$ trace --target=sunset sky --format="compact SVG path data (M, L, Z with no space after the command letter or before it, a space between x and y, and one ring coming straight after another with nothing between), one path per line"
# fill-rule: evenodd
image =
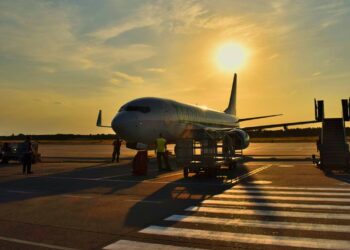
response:
M217 110L224 110L227 106L233 73L238 72L238 116L245 117L283 113L284 116L251 122L244 125L254 125L309 120L313 119L313 98L325 99L326 117L341 116L340 99L350 97L350 1L304 1L261 1L205 0L201 1L179 0L134 0L98 1L84 0L78 1L0 0L0 118L0 135L23 133L37 134L56 133L113 133L108 129L95 128L98 109L102 109L104 113L104 123L108 124L122 104L132 99L147 96L163 97L183 102L207 106ZM230 70L224 69L217 60L219 51L222 46L229 43L238 44L243 50L245 60L243 64Z

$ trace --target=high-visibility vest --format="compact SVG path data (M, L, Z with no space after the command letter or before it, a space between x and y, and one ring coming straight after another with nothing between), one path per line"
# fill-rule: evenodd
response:
M166 140L163 138L157 138L156 141L156 147L157 153L164 153L166 150Z

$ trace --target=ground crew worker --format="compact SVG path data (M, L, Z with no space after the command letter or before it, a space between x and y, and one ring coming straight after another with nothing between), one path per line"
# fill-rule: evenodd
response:
M120 151L121 145L121 141L119 137L117 137L113 142L113 148L112 161L113 163L116 159L116 161L119 162Z
M157 156L158 170L161 171L163 170L162 163L162 157L164 161L166 166L167 171L168 170L171 171L171 169L168 160L167 150L167 145L166 139L161 135L163 134L159 134L159 136L156 140L156 152Z
M30 136L27 136L24 142L22 160L23 169L22 170L23 174L32 174L31 167L32 163L33 151L32 145L31 138Z

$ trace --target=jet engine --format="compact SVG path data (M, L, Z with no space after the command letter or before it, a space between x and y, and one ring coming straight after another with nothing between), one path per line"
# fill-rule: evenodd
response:
M248 147L250 142L250 138L248 134L244 130L238 129L234 129L229 132L229 136L230 136L232 140L232 144L233 144L235 149L244 149Z

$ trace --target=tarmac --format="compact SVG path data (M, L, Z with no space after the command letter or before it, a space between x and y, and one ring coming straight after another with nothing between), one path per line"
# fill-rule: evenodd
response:
M179 249L350 249L350 176L346 173L327 176L310 162L311 155L316 153L315 143L252 143L248 149L244 151L245 159L234 171L223 170L215 180L202 175L190 175L188 179L183 179L182 170L171 161L173 172L158 172L155 159L150 152L148 176L131 176L131 162L135 151L123 148L119 164L110 162L112 146L106 145L40 145L39 151L43 154L43 162L33 165L34 175L22 175L20 166L17 162L0 166L0 249Z

